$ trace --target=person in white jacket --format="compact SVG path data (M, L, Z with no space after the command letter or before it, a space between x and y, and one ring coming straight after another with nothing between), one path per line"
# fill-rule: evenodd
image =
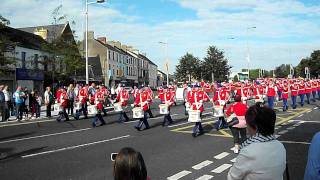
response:
M260 105L254 105L249 108L245 116L246 120L248 133L252 136L244 142L241 146L239 155L237 156L236 161L230 169L228 173L228 180L282 180L284 171L286 166L286 151L282 143L275 139L274 135L274 130L276 118L275 112L271 109L267 107L260 107Z

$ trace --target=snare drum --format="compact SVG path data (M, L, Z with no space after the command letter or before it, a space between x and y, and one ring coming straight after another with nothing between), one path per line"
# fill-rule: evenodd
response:
M55 105L54 103L54 111L55 111L59 112L63 110L63 109L60 103L56 103Z
M160 110L160 114L165 114L163 115L169 114L168 107L166 104L160 104L159 106Z
M137 107L132 109L133 117L135 119L140 119L144 117L144 114L143 109L139 108L141 107Z
M83 107L82 106L81 102L76 102L74 108L75 106L75 110L79 110Z
M214 117L224 117L223 108L223 106L214 106Z
M189 110L188 115L189 113L188 122L201 122L200 111L201 110Z
M224 100L218 100L220 106L224 106L226 103Z
M121 102L117 102L119 103L114 103L114 110L115 112L119 112L123 111L122 104Z
M88 114L91 115L96 115L98 113L97 106L95 105L89 105L88 108Z

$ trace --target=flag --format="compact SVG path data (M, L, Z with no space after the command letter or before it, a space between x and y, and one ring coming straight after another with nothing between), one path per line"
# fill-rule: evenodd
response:
M166 71L168 72L169 70L169 66L168 61L167 64L166 62L164 66Z

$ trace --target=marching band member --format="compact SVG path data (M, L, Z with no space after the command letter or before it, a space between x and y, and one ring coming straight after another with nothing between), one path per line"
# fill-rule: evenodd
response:
M191 108L194 110L199 110L200 112L200 117L201 117L203 110L204 112L203 102L209 101L210 97L203 91L198 88L200 87L196 85L193 90L189 97L188 98L189 103L191 104ZM204 133L203 128L201 122L196 122L194 127L193 130L192 136L195 137L198 135L202 134Z
M307 99L307 104L310 104L310 98L312 90L312 85L309 79L305 82L305 92Z
M175 97L176 95L176 88L173 86L171 86L167 89L170 91L168 92L172 94L171 95L173 98L173 102L175 105L176 106L177 106Z
M97 121L99 120L101 124L99 125L102 126L106 124L101 114L101 113L103 110L103 104L105 99L104 96L103 91L102 93L99 89L98 91L95 90L94 98L92 99L94 99L94 103L96 106L97 110L97 114L95 116L94 120L92 124L93 127L96 127L97 125Z
M58 98L62 108L62 111L59 112L59 116L56 120L59 122L61 121L63 117L65 117L65 121L69 121L69 117L66 111L66 109L68 105L68 98L67 93L65 89L61 89L59 95L59 97Z
M148 123L147 117L148 118L147 114L147 110L148 110L150 105L149 104L149 100L148 102L149 97L148 97L149 95L147 91L144 91L144 90L143 86L138 92L135 100L134 105L135 106L142 108L144 112L144 117L140 119L139 123L134 127L139 131L141 130L143 124L145 125L145 129L149 129L150 127Z
M137 94L139 90L137 87L138 86L134 86L134 87L131 92L132 95L135 100L137 95Z
M88 86L87 84L79 90L78 99L81 104L81 110L84 116L85 116L84 119L87 119L88 118L87 113L87 102L89 94L88 93ZM75 119L79 119L80 115L80 114L79 110L76 111L76 115Z
M117 102L120 102L122 107L126 107L128 103L127 102L129 98L129 94L127 90L123 87L125 87L125 84L122 84L122 87L119 92L116 98ZM123 120L123 116L125 118L125 122L129 121L129 119L124 109L120 112L120 116L118 121L120 124Z
M147 112L148 113L150 118L154 118L154 117L151 110L151 106L150 106L152 103L152 101L154 97L153 92L150 87L145 87L144 90L148 95L148 100L149 104Z
M290 85L291 96L292 106L293 109L296 109L296 101L298 94L299 85L297 84L296 80L293 80L293 81Z
M171 107L174 103L174 96L172 92L171 93L170 89L166 88L165 90L164 88L164 92L163 95L161 99L161 103L167 105L168 109L168 111L169 113L164 116L164 120L163 121L162 126L165 126L166 124L167 119L169 123L168 125L172 124L173 122L173 121L170 114L170 109Z
M107 88L103 85L102 84L99 88L99 90L103 95L104 96L104 100L103 104L106 108L110 102L108 97L110 96L110 93ZM102 109L102 110L104 114L104 116L107 116L107 112L105 108Z
M269 85L268 85L266 90L267 94L268 104L269 108L274 109L274 99L276 95L277 89L276 85L275 87L273 82L272 79L269 83Z
M227 89L228 88L222 87L218 89L217 90L212 100L214 105L217 106L223 106L223 112L226 106L226 103L229 101L230 97L229 93ZM218 117L218 120L216 124L216 129L218 130L222 128L227 128L227 124L225 120L224 116L220 117Z
M305 91L305 84L303 80L300 80L299 85L298 93L301 101L300 104L303 108L304 105L304 101Z
M281 100L282 96L283 88L282 82L281 81L277 81L276 83L278 98L279 96L279 100Z
M318 93L318 97L320 101L320 79L318 79L318 83L317 81L318 87L317 89Z
M287 99L288 101L289 89L287 81L286 83L285 81L282 87L282 93L283 107L283 111L284 111L288 110Z
M313 102L316 102L316 100L317 86L318 84L316 79L315 78L312 82L312 88Z

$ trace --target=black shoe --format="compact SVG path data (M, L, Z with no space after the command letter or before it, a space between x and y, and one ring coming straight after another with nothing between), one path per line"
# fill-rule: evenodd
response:
M192 135L195 139L196 135L197 137L196 133L192 133Z
M151 128L149 127L147 127L142 130L147 130Z
M170 121L168 125L172 125L173 123L173 121L171 121L171 123Z
M67 121L71 121L68 119L64 120Z
M106 123L102 123L102 124L99 125L102 126L106 125Z
M142 130L140 128L135 126L135 130L136 128L139 132L140 131Z
M201 131L197 134L199 135L203 135L204 133L204 131Z

